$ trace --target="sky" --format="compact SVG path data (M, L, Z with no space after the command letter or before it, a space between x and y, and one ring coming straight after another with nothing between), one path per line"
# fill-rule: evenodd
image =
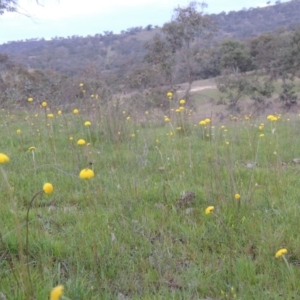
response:
M50 39L54 37L83 36L93 35L109 31L116 33L129 28L142 26L144 27L150 24L161 26L165 23L171 20L173 9L179 6L184 7L189 4L190 0L104 0L39 0L37 5L36 0L19 0L19 11L22 13L6 13L0 16L0 44L6 43L12 41L40 38ZM267 5L268 0L204 0L208 7L203 11L207 14L242 10L243 8L258 7L262 7ZM271 0L269 4L275 4L276 0ZM286 2L289 0L281 0L281 2Z

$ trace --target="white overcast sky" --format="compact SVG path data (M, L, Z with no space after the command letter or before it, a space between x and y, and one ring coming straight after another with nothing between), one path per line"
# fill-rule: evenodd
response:
M38 2L42 5L37 5L35 0L19 0L20 10L31 15L31 18L15 13L6 13L0 17L0 45L9 41L23 40L34 38L41 38L50 39L55 36L64 37L75 35L83 36L92 35L106 31L111 31L118 33L123 30L133 27L141 26L145 27L149 24L160 26L171 19L172 13L174 8L179 6L184 7L191 1L185 0L85 0L43 0ZM266 6L267 0L205 0L208 6L204 12L209 13L216 13L233 11L237 11L246 8L262 6ZM270 3L274 4L276 0L271 0ZM286 2L289 0L283 0L280 2Z

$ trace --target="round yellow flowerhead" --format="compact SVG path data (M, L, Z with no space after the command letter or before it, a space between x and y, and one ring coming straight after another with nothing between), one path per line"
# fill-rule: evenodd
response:
M79 87L83 87L84 85L85 84L81 83L80 82Z
M31 98L30 96L27 100L29 101L27 102L32 102L33 100L32 96Z
M89 126L91 126L91 122L89 121L87 121L83 124L88 127Z
M187 102L183 99L182 99L179 101L180 105L183 105Z
M241 195L237 193L236 193L234 197L235 197L236 200L239 200L241 197Z
M205 210L205 214L207 215L211 213L214 209L214 206L208 206Z
M287 253L287 249L283 248L283 249L278 250L275 255L276 258L278 258Z
M55 116L52 114L48 114L47 117L49 118L53 118Z
M6 154L2 153L0 153L0 164L3 164L9 162L10 159L9 158Z
M172 92L168 92L167 95L167 96L170 100L173 96L173 93Z
M51 194L53 191L53 185L50 183L45 183L43 187L43 191L47 194Z
M34 151L35 149L36 148L32 146L30 147L29 147L28 151Z
M41 105L43 106L41 107L47 107L47 102L45 101L44 102L43 101Z
M180 107L179 108L180 113L181 112L185 110L183 106L182 106Z
M169 117L165 116L164 119L165 122L170 122L170 121Z
M77 142L78 145L85 145L86 143L84 139L79 139Z
M207 125L208 124L212 121L211 120L210 118L206 118L204 121L205 121Z
M135 133L131 134L131 138L135 138L135 134L133 134Z
M79 176L82 179L90 179L94 177L94 171L88 168L81 170Z
M58 115L61 115L62 113L61 109L60 111L59 109L57 112Z
M74 109L73 112L74 114L78 114L79 112L79 110L78 109Z
M63 293L63 289L64 289L63 285L59 285L54 288L52 290L50 294L50 300L59 300Z
M18 128L16 132L18 133L16 134L21 134L21 130L19 129Z
M203 126L206 125L206 121L204 120L203 120L199 122L199 125Z

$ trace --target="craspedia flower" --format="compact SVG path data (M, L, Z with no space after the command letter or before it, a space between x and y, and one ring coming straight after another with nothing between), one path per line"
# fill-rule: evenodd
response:
M73 114L78 114L79 112L79 110L78 109L74 109L73 112Z
M131 138L135 138L135 134L133 134L135 133L131 134Z
M33 100L32 96L31 98L30 96L27 100L29 101L27 102L32 102Z
M29 147L28 151L34 151L36 148L34 146L30 146L32 147Z
M173 96L173 93L172 92L168 92L167 95L167 96L170 100Z
M241 195L237 193L236 193L234 197L235 197L236 200L239 200L241 197Z
M63 289L64 289L63 285L59 285L54 288L52 290L50 294L50 300L59 300L63 293Z
M41 105L43 106L41 107L47 107L47 102L45 101L44 102L43 101Z
M214 206L208 206L205 210L205 214L207 215L211 213L214 209Z
M78 145L85 145L86 143L84 139L79 139L77 142Z
M79 177L82 179L90 179L94 177L94 171L88 168L81 170L79 174Z
M181 112L185 110L186 109L182 106L180 107L179 108L180 113Z
M91 126L91 122L89 121L87 121L83 124L88 127L89 126Z
M203 120L199 122L199 125L203 126L206 125L206 121L204 120Z
M52 114L48 114L47 117L49 118L53 118L55 116Z
M212 121L211 120L210 118L206 118L204 121L205 121L207 125L208 124Z
M9 158L6 154L2 153L0 153L0 164L8 163L10 159Z
M183 99L182 99L179 101L180 105L183 105L187 102Z
M53 185L50 183L45 183L43 187L43 191L47 194L51 194L53 191Z
M165 116L164 119L165 122L170 122L170 121L169 117Z
M283 249L278 250L275 255L276 258L278 258L287 253L287 249L283 248Z
M57 112L58 115L61 115L62 113L61 109L60 111L59 109Z
M21 130L19 129L18 128L16 132L18 133L16 134L21 134Z
M83 83L79 83L79 87L83 87L85 85Z

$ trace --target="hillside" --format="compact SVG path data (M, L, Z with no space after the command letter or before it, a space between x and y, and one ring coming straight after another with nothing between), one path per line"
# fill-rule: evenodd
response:
M93 77L96 75L111 82L115 82L122 83L123 78L142 63L145 53L144 43L152 38L155 33L159 32L159 28L150 25L145 28L137 27L127 29L118 34L107 32L93 36L82 37L75 35L67 38L55 37L51 40L38 39L10 42L6 44L0 45L0 53L5 53L9 55L12 60L23 64L30 69L49 69L68 76L84 76ZM218 24L218 31L215 38L218 42L229 37L240 39L244 39L258 35L264 32L270 32L280 29L290 29L299 25L300 1L293 1L285 3L276 2L278 4L262 8L252 8L234 12L215 14L209 16Z

